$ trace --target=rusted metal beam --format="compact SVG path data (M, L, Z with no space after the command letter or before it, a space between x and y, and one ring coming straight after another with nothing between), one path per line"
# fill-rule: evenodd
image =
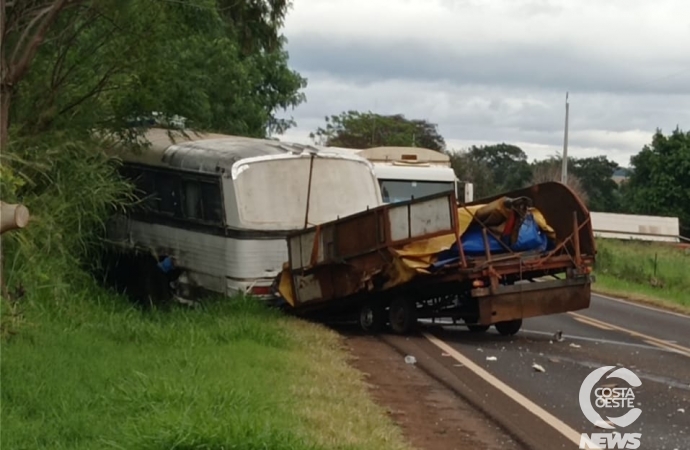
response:
M581 264L581 259L580 238L579 234L580 230L578 224L578 219L576 210L573 213L573 228L574 232L573 237L573 242L575 250L575 261L579 268Z

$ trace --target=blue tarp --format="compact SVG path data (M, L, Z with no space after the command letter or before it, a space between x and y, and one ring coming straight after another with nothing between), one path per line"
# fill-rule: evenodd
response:
M535 251L541 252L549 248L551 243L548 238L541 230L537 224L532 214L528 214L521 225L516 242L511 247L509 237L505 237L504 245L516 252ZM485 253L482 226L474 222L463 235L461 239L463 250L466 256L483 256ZM454 244L451 248L442 252L438 255L437 262L432 265L432 268L438 268L448 264L456 262L460 259L457 244ZM494 237L490 233L488 236L489 247L492 254L499 254L507 252L506 248Z

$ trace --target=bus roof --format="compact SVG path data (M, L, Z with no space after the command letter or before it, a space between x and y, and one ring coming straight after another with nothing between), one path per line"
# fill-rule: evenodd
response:
M236 162L244 159L261 157L298 155L308 151L325 154L333 153L324 147L312 146L267 139L253 138L212 133L201 133L189 130L183 132L158 128L150 128L138 142L147 145L139 150L124 146L119 146L110 150L111 156L116 156L127 162L202 172L213 173L229 171ZM363 158L351 154L348 159L362 160Z

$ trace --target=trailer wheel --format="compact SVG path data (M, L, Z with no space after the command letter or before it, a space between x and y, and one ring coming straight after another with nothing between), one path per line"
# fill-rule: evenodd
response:
M470 332L477 333L482 333L487 331L490 327L490 325L486 325L468 324L467 326Z
M390 305L389 312L389 320L392 331L399 334L406 334L412 330L416 324L417 320L416 301L404 297L394 298Z
M380 303L374 302L364 302L360 308L359 317L359 326L366 332L371 332L375 333L381 331L386 324L385 309Z
M494 325L497 331L502 335L506 336L511 335L515 335L520 329L522 325L522 319L517 319L509 321L499 322Z

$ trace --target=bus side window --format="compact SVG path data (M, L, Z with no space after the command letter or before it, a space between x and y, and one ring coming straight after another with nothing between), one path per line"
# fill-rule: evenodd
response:
M149 171L141 171L136 180L136 186L139 191L140 198L142 199L141 209L146 212L148 212L156 209L158 200L158 196L155 190L154 177Z
M204 219L211 222L219 223L223 223L223 208L219 184L216 183L200 182L201 191L201 195L203 206L203 211Z
M184 214L186 218L192 219L203 220L202 207L202 201L200 183L197 181L183 181L184 191Z
M179 216L181 212L180 191L180 183L176 176L164 173L156 173L155 180L156 193L160 200L157 203L157 208L160 212L171 215Z
M133 167L124 166L120 169L120 174L134 185L134 194L139 201L142 201L134 208L138 211L147 211L148 209L155 208L155 193L153 179L152 175L148 171Z

